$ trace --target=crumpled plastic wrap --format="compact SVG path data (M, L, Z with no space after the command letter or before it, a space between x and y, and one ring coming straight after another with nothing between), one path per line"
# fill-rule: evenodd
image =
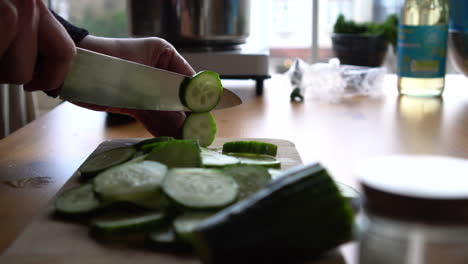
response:
M349 98L357 96L363 96L376 97L382 94L383 80L386 73L386 68L382 67L376 68L348 65L340 65L338 58L333 58L327 63L321 63L309 64L300 59L296 59L292 66L285 74L290 80L293 89L291 96L291 100L301 101L305 98L312 98L331 103L339 103Z

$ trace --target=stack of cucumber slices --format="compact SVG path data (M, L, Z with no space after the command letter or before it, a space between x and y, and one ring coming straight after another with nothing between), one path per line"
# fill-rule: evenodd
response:
M202 147L207 147L215 140L217 129L216 121L210 111L214 109L220 101L223 89L219 75L215 72L211 71L203 71L185 80L181 87L179 96L182 103L193 112L186 118L183 127L183 138L197 140Z
M190 139L179 140L169 137L156 137L128 146L115 148L90 156L79 169L83 183L59 194L55 202L56 216L88 223L93 238L108 242L142 243L154 249L194 250L204 263L244 263L254 259L259 260L266 256L275 258L275 251L283 257L293 258L314 257L351 239L353 213L350 204L321 165L314 164L280 172L281 163L276 157L277 145L255 141L235 141L225 143L222 149L211 149L199 146L198 141Z

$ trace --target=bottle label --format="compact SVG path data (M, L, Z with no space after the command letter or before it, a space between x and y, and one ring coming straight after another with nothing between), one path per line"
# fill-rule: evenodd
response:
M445 76L448 27L447 25L415 26L400 25L398 33L398 50L397 54L398 58L398 75L402 77L423 78L436 78Z

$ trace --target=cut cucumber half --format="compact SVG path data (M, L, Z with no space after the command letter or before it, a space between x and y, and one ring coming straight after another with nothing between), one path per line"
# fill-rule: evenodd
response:
M237 158L219 153L218 151L205 148L201 147L201 153L202 163L204 167L222 167L237 164L241 162Z
M238 185L239 189L238 199L241 200L246 198L257 192L259 190L267 185L270 181L271 177L268 171L265 167L249 165L234 165L223 169L223 173L224 172L234 178Z
M190 212L182 215L176 218L173 222L174 229L178 237L182 239L184 241L190 242L191 241L193 236L193 232L196 226L202 221L208 218L213 215L213 213L203 212Z
M219 76L216 72L210 71L203 71L198 73L192 77L186 79L183 83L181 87L179 95L182 103L187 107L194 112L206 112L210 111L216 107L220 100L223 91L223 87Z
M161 189L161 184L167 172L167 167L160 163L146 160L141 162L121 165L107 170L96 176L94 180L94 190L106 200L117 201L125 201L152 208L164 208L168 202Z
M80 166L79 170L82 176L86 177L90 177L95 175L109 168L123 163L129 160L135 155L136 149L130 146L131 147L122 147L116 148L99 153L91 156Z
M95 195L92 184L87 183L67 190L60 194L55 202L55 207L57 212L68 214L78 214L87 213L93 211L101 206L101 203L97 196Z
M264 188L249 198L233 205L199 223L193 231L191 242L201 259L203 263L300 263L318 256L352 239L353 223L353 212L347 200L342 197L332 178L319 163L294 168L285 172L285 176L271 182Z
M163 182L163 188L166 194L176 202L184 207L195 209L214 208L220 208L228 205L232 203L236 200L238 193L238 186L233 178L216 169L198 168L183 168L179 169L170 169Z
M160 137L156 137L143 140L133 145L137 150L141 150L149 145L156 143L168 141L176 139L175 138L168 136L158 136Z
M204 113L192 113L185 119L183 127L183 139L189 139L198 140L200 146L205 147L211 145L214 140L216 136L217 128L216 122L212 114L208 112Z
M272 156L259 154L245 153L225 153L225 154L236 158L240 160L240 164L253 165L257 165L269 168L273 168L277 169L281 168L281 162L274 157Z
M102 234L124 233L128 232L139 231L147 231L151 229L159 226L165 222L165 215L160 212L149 212L141 214L132 215L105 217L100 217L96 218L91 221L91 228L95 230L92 231Z
M222 149L223 153L246 153L261 154L273 156L276 156L277 152L277 145L270 143L255 141L230 141L232 142L227 142L223 144L223 148Z
M162 142L150 152L146 158L148 160L156 161L164 164L170 168L197 167L201 167L202 164L200 152L200 148L197 142L193 140L174 140L172 141Z

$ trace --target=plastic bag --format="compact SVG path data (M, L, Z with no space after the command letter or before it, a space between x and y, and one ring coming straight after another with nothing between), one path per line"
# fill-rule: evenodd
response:
M297 58L289 70L285 73L288 77L293 88L291 95L291 100L302 100L309 97L314 98L331 103L338 103L348 98L356 96L369 96L374 97L382 95L383 79L386 73L386 68L381 67L376 68L348 65L340 65L339 59L333 58L327 63L317 63L311 65Z

